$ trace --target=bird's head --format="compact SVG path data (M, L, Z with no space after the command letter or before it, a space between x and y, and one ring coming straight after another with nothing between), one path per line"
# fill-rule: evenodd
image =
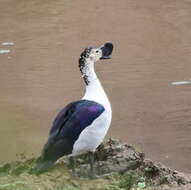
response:
M82 64L85 62L97 62L98 60L105 59L110 59L111 57L111 56L113 49L113 44L110 42L108 42L106 43L100 47L91 47L87 48L81 53L79 61L79 65L80 67L84 65Z
M113 44L110 42L108 42L106 43L100 47L91 47L87 48L81 53L79 61L79 67L83 78L84 78L86 85L88 85L91 79L96 78L92 75L95 75L91 72L94 70L94 63L98 61L98 60L105 59L110 59L113 49Z

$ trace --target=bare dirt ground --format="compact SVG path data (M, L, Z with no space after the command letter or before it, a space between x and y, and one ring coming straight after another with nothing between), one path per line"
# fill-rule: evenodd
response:
M29 154L33 153L38 154L47 137L52 120L56 113L69 102L80 98L83 94L83 83L80 77L77 65L80 52L87 46L96 46L111 40L114 44L113 60L97 64L97 72L109 97L113 107L113 122L108 136L118 137L129 143L134 144L154 160L158 160L171 167L186 172L191 172L191 116L190 85L172 86L170 82L188 80L191 76L191 65L190 61L191 49L191 0L144 0L140 1L134 0L77 1L61 0L54 1L48 0L0 0L0 43L10 41L14 42L14 46L6 46L0 45L0 49L10 49L10 53L0 55L0 136L1 140L0 147L0 161L15 160L15 154L25 151Z

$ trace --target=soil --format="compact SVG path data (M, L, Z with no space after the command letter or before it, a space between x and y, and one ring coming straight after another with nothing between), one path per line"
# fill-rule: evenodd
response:
M72 174L68 158L62 158L53 168L46 172L39 175L34 174L32 171L33 167L34 169L36 158L26 159L24 155L21 155L21 159L14 162L6 163L0 167L0 190L16 190L14 189L24 190L89 190L93 189L98 190L139 190L143 189L148 190L179 190L177 189L186 190L191 189L191 175L182 173L171 169L158 162L153 161L149 159L145 159L144 153L139 152L132 146L125 143L122 143L117 140L110 139L105 143L100 146L95 154L95 170L98 177L94 179L90 179L89 170L89 165L87 161L87 155L84 155L76 157L76 161L75 176Z

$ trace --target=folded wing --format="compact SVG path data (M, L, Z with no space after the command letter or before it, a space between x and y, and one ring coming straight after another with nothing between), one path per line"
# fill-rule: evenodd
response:
M93 121L102 114L105 110L103 106L93 101L84 100L80 100L80 101L73 102L68 105L62 110L60 112L57 116L53 123L53 125L50 131L49 138L47 142L44 147L42 154L42 160L51 161L55 161L64 155L71 154L72 152L73 146L75 142L78 138L80 134L86 127L90 126Z

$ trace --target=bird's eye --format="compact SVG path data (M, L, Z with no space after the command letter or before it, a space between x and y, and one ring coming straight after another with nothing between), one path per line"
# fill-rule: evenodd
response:
M99 50L96 50L96 53L99 53Z

